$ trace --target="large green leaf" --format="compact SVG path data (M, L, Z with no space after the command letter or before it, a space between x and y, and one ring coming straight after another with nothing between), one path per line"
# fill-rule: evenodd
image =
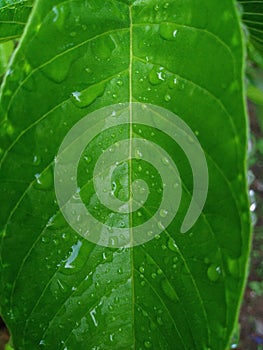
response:
M242 5L243 9L242 8L243 16L243 21L249 30L250 34L251 41L255 46L262 54L263 50L263 1L261 0L245 0L247 1L242 0L238 0L241 5Z
M241 28L234 1L226 0L201 2L193 0L145 1L89 0L38 0L34 7L30 22L6 76L1 93L1 219L2 240L1 247L1 304L2 314L11 331L16 349L144 349L227 349L237 315L246 275L250 239L248 203L246 189L246 160L247 128L243 91L243 49ZM141 211L125 215L116 213L101 204L93 189L92 172L102 151L129 137L147 139L166 151L177 166L182 180L182 198L179 210L171 224L160 234L146 243L130 248L112 248L93 243L79 235L70 227L59 209L54 189L53 173L60 145L69 130L86 115L102 107L134 101L153 104L173 112L193 130L205 153L209 174L209 185L207 199L201 214L190 230L181 234L181 227L193 194L196 189L191 169L199 163L190 164L185 153L168 135L154 127L145 126L142 113L141 125L126 124L114 126L104 123L100 133L89 144L81 157L77 177L82 199L93 216L116 229L138 225L154 213L161 218L156 225L162 228L162 219L167 215L166 208L159 208L165 188L158 172L150 163L142 160L140 155L131 161L119 163L112 177L113 194L120 200L129 200L132 180L140 178L148 184L150 193ZM167 129L164 116L158 116ZM158 153L153 153L151 157L158 160ZM167 167L167 157L162 161Z
M32 8L33 0L0 0L0 42L6 41L20 37L22 33Z

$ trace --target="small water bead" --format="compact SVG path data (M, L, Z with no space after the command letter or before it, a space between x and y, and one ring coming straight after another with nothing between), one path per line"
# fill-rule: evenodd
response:
M152 343L151 342L147 340L147 341L144 342L144 345L146 349L148 349L152 348Z
M34 186L36 189L45 190L51 189L53 184L53 173L51 169L47 169L47 170L40 174L40 173L35 174L35 181Z
M234 259L228 258L227 265L228 265L228 269L230 273L233 277L237 277L238 278L240 274L240 270L239 261L238 259Z
M163 272L162 271L160 268L158 268L157 273L158 275L162 275Z
M168 212L166 209L161 209L160 212L160 216L164 218L167 216Z
M172 101L171 100L171 96L168 94L166 94L164 98L166 102Z
M41 157L38 155L34 155L33 160L33 165L36 166L40 165L41 161Z
M165 229L165 227L161 221L159 221L157 225L160 230L164 231Z
M143 273L144 273L145 270L143 266L142 265L139 269L140 272Z
M177 252L179 251L178 247L175 242L171 237L168 241L168 248L172 251Z
M207 271L207 275L210 281L215 282L218 280L221 274L221 270L220 267L215 264L211 264L213 265L210 265Z

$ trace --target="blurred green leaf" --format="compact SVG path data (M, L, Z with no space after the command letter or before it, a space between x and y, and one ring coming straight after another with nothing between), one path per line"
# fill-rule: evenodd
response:
M238 0L243 9L243 21L249 30L250 34L250 37L251 41L260 52L261 53L263 53L263 0Z
M259 296L263 296L263 281L251 281L250 283L249 281L249 286L251 290L252 290Z
M259 105L263 105L263 91L255 86L253 85L249 85L247 89L247 95L250 100L255 103Z
M0 76L4 74L6 71L9 60L14 49L14 43L11 41L0 44Z

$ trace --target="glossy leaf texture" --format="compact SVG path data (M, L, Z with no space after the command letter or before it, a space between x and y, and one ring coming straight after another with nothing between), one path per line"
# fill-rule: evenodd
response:
M11 331L15 349L85 350L92 349L138 349L217 350L228 349L231 335L236 320L245 281L250 242L250 229L246 179L247 124L243 97L243 50L240 20L234 1L226 0L215 1L203 0L201 11L199 2L194 0L140 0L135 1L97 0L37 0L29 24L13 59L1 90L1 202L1 312ZM59 210L54 189L54 165L60 145L69 130L86 115L105 106L136 101L160 106L176 114L193 130L205 153L209 174L209 187L207 200L200 216L189 232L181 233L180 229L193 193L193 178L191 166L182 149L167 135L152 126L126 124L105 129L93 139L82 154L78 171L79 189L87 208L99 220L121 227L139 223L156 211L161 223L166 208L159 209L163 186L156 170L151 164L136 159L119 164L112 178L113 195L122 200L130 197L130 181L140 178L148 184L150 194L141 211L127 216L117 215L101 205L92 185L92 173L98 158L108 147L132 136L152 141L165 150L177 165L182 180L182 197L179 211L170 225L162 233L146 243L132 248L112 248L93 244L73 231Z
M263 51L263 1L261 0L257 1L251 0L238 0L241 6L242 6L243 20L244 23L247 27L249 31L250 35L250 37L249 35L251 41L259 51L262 55Z
M0 0L0 42L2 42L18 38L22 35L24 28L32 8L33 4L33 0Z

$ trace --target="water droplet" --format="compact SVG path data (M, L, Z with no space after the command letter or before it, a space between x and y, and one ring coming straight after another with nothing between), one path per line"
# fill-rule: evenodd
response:
M45 344L45 340L43 339L41 340L40 340L39 344L40 346L44 346Z
M207 271L207 275L210 281L215 282L219 279L221 272L221 270L219 266L215 264L211 264L213 265L210 265Z
M71 252L68 258L65 262L65 266L63 266L67 269L71 269L74 268L74 264L73 266L72 264L76 259L79 253L80 249L82 245L82 242L80 241L79 240L76 244L71 247Z
M169 102L171 100L171 96L168 94L166 94L164 98L166 102Z
M35 174L35 178L36 180L34 183L34 188L42 190L47 190L52 188L53 182L53 173L51 169L47 169L47 170L40 174L39 173Z
M92 50L95 56L98 60L107 60L111 56L113 51L115 48L115 44L113 38L110 36L104 36L98 38L94 41L93 41L91 46L92 48Z
M157 274L160 275L162 274L162 270L159 268L158 267Z
M169 23L162 23L160 26L160 30L159 32L161 37L166 40L175 40L176 37L178 32L178 29L177 29L175 24Z
M240 272L239 261L237 259L233 259L229 258L227 262L228 266L228 269L230 273L233 277L239 277Z
M105 90L105 85L103 84L98 84L88 87L87 89L80 92L76 91L72 93L72 98L73 102L76 106L80 108L84 108L88 106L95 101L98 97L102 96Z
M165 227L161 221L159 221L157 225L159 229L163 231L164 229L165 231Z
M36 155L34 155L33 160L33 165L36 166L40 165L41 161L41 160L40 156Z
M94 308L91 312L90 310L90 315L92 320L95 327L98 327L98 322L96 318L96 309Z
M45 77L46 76L50 79L56 83L60 83L64 81L67 77L69 73L72 63L73 58L71 59L66 55L67 56L63 55L59 57L56 60L49 63L40 70L44 73Z
M168 212L167 210L163 209L161 209L160 212L160 216L164 218L167 216Z
M140 272L143 273L144 273L145 270L143 266L142 265L139 269Z
M145 348L149 349L152 348L152 343L148 340L144 342L144 344Z
M179 248L178 250L178 247L175 242L171 237L168 241L168 247L171 251L178 252Z
M160 84L164 81L165 81L166 76L164 72L164 68L162 67L155 67L150 71L149 76L149 80L152 85L156 85Z

